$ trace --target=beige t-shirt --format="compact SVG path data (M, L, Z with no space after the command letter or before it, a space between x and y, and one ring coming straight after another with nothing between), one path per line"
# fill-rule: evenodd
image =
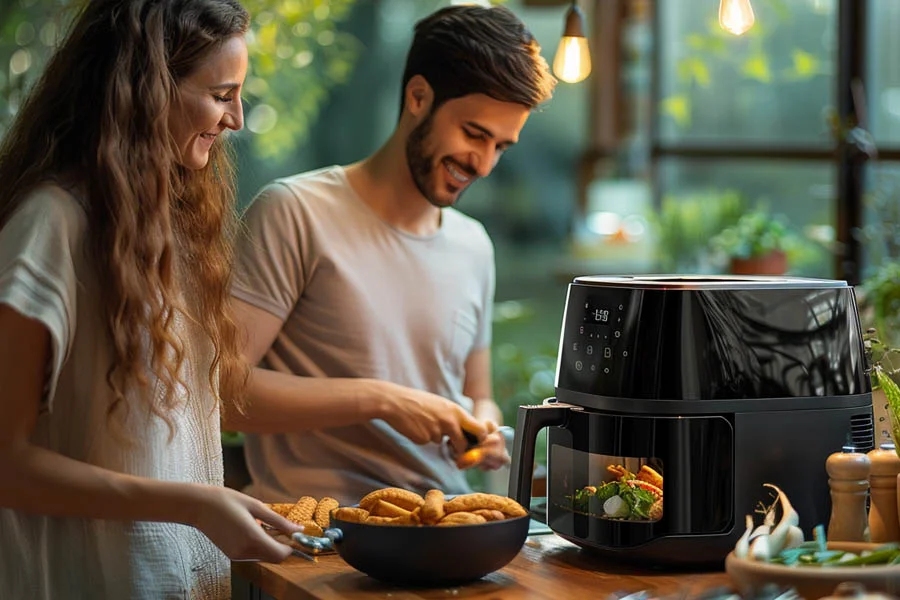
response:
M105 379L111 356L98 294L98 284L87 254L88 229L85 212L73 195L57 186L48 184L35 189L0 232L0 302L45 324L51 335L53 356L48 372L47 392L31 441L36 445L83 462L119 472L164 480L222 484L222 460L218 406L206 380L211 357L209 343L189 329L184 319L176 319L188 352L183 379L195 392L172 416L176 429L171 443L166 425L140 404L133 403L124 429L134 440L134 447L123 448L107 427L106 410L112 396ZM231 596L228 559L197 529L179 524L46 517L0 508L0 597L20 599L223 599Z
M238 250L233 295L280 318L284 323L261 366L283 372L312 377L376 378L435 393L471 409L471 400L463 396L464 363L472 351L489 346L494 279L493 245L481 224L453 209L443 209L441 226L434 235L421 237L399 230L382 221L351 188L341 167L332 167L276 181L262 191L246 213L247 234ZM455 466L443 444L416 445L380 419L358 425L280 435L249 435L245 447L253 483L250 492L266 501L291 501L302 495L331 496L349 504L377 487L398 486L423 492L434 486L452 494L468 491L464 474Z

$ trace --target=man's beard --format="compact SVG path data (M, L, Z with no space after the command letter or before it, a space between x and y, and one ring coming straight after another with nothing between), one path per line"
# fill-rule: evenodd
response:
M415 127L408 137L406 145L406 156L409 170L415 185L424 198L435 207L442 208L452 205L461 195L461 191L451 202L442 202L436 195L436 189L429 189L429 180L433 177L435 161L433 154L427 154L426 147L426 140L431 132L433 123L433 111L431 110L421 123Z

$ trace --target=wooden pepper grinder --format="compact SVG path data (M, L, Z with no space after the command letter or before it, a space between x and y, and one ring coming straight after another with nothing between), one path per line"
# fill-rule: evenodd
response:
M828 541L850 541L855 542L868 541L868 519L866 505L871 462L866 454L856 452L853 446L844 446L843 451L831 454L826 461L826 470L829 476L829 481L832 509L827 534Z
M871 464L871 468L869 480L871 498L868 522L871 541L876 543L900 541L900 519L898 519L898 475L900 475L900 459L893 443L883 443L879 448L868 453Z

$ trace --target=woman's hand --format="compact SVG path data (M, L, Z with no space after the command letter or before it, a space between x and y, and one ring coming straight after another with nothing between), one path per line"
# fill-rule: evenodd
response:
M280 543L262 529L257 519L289 535L302 528L274 512L262 502L232 489L207 486L203 486L195 515L191 524L202 532L231 560L257 560L273 563L281 562L292 553L290 546Z

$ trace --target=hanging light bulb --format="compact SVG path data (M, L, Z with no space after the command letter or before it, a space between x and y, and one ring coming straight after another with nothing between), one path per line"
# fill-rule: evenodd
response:
M583 14L577 6L576 1L573 1L566 15L566 22L563 36L559 44L553 63L553 71L560 80L570 83L575 83L583 80L590 74L591 68L590 50L584 32Z
M719 15L719 24L725 30L735 35L741 35L750 29L755 24L755 18L752 7L749 0L720 0Z

